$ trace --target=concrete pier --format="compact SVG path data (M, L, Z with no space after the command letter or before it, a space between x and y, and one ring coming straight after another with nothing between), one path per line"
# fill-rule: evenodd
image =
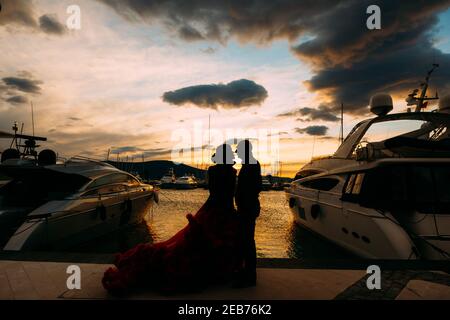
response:
M450 300L450 275L442 271L414 270L409 269L399 270L381 268L381 290L368 290L366 283L368 275L365 268L357 265L351 268L342 268L337 264L324 268L323 265L316 268L308 265L298 267L295 262L285 259L259 260L258 277L258 283L256 287L241 289L233 289L229 285L216 287L211 287L200 293L184 294L169 296L164 296L151 291L140 291L127 295L124 299L225 299L239 300L292 299L308 300L317 299L326 300L337 299L341 300L368 299L400 300L411 299L417 300L438 299ZM12 255L8 260L3 253L0 262L0 299L115 299L104 290L101 284L102 273L112 264L106 263L89 263L77 261L52 262L46 261L26 261L14 259L19 257ZM81 270L81 289L68 290L66 282L69 275L66 268L71 265L78 265Z

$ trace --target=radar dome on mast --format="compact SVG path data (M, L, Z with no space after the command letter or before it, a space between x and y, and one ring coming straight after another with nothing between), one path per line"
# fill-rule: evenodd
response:
M378 93L374 95L373 95L370 100L370 111L378 116L382 116L388 114L392 109L393 111L393 102L392 98L389 94L383 93Z

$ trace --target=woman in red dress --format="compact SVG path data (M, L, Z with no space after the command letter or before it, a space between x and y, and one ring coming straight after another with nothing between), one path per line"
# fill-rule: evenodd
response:
M208 169L209 198L195 215L187 214L188 225L167 241L151 244L140 244L124 253L116 256L115 267L107 269L102 280L103 286L113 294L119 294L131 289L138 287L152 288L167 293L185 291L194 291L203 289L207 285L229 281L238 264L237 235L237 224L233 198L236 181L236 171L233 167L233 152L229 145L225 144L218 147L212 159L215 164Z

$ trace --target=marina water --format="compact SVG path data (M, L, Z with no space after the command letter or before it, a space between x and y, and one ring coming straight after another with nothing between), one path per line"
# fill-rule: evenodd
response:
M258 257L263 258L309 258L314 259L343 258L349 255L339 248L305 229L300 228L295 224L283 191L263 191L260 196L261 206L261 213L257 221L255 237ZM160 203L148 212L145 223L124 229L92 242L74 248L70 251L106 253L123 252L139 243L150 243L167 240L187 224L186 214L190 213L194 214L205 203L209 191L199 188L191 190L184 190L162 189L160 193Z

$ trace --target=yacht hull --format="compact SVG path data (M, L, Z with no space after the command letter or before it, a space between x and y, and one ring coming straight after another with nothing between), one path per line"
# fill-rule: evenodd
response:
M296 223L318 234L359 257L370 259L417 259L415 246L407 233L389 217L383 215L374 210L368 214L366 210L361 210L358 205L352 204L346 205L336 197L331 197L324 192L310 192L302 190L301 195L290 190L286 194L290 208Z
M135 224L142 222L149 210L154 204L154 192L146 192L135 197L126 200L116 199L106 199L101 203L97 201L93 201L90 203L80 200L71 201L71 203L66 204L67 211L61 212L44 217L30 215L27 221L23 223L9 240L3 250L64 250L89 241L118 230L123 227ZM76 209L84 207L84 210L76 211ZM52 204L56 207L59 204Z

